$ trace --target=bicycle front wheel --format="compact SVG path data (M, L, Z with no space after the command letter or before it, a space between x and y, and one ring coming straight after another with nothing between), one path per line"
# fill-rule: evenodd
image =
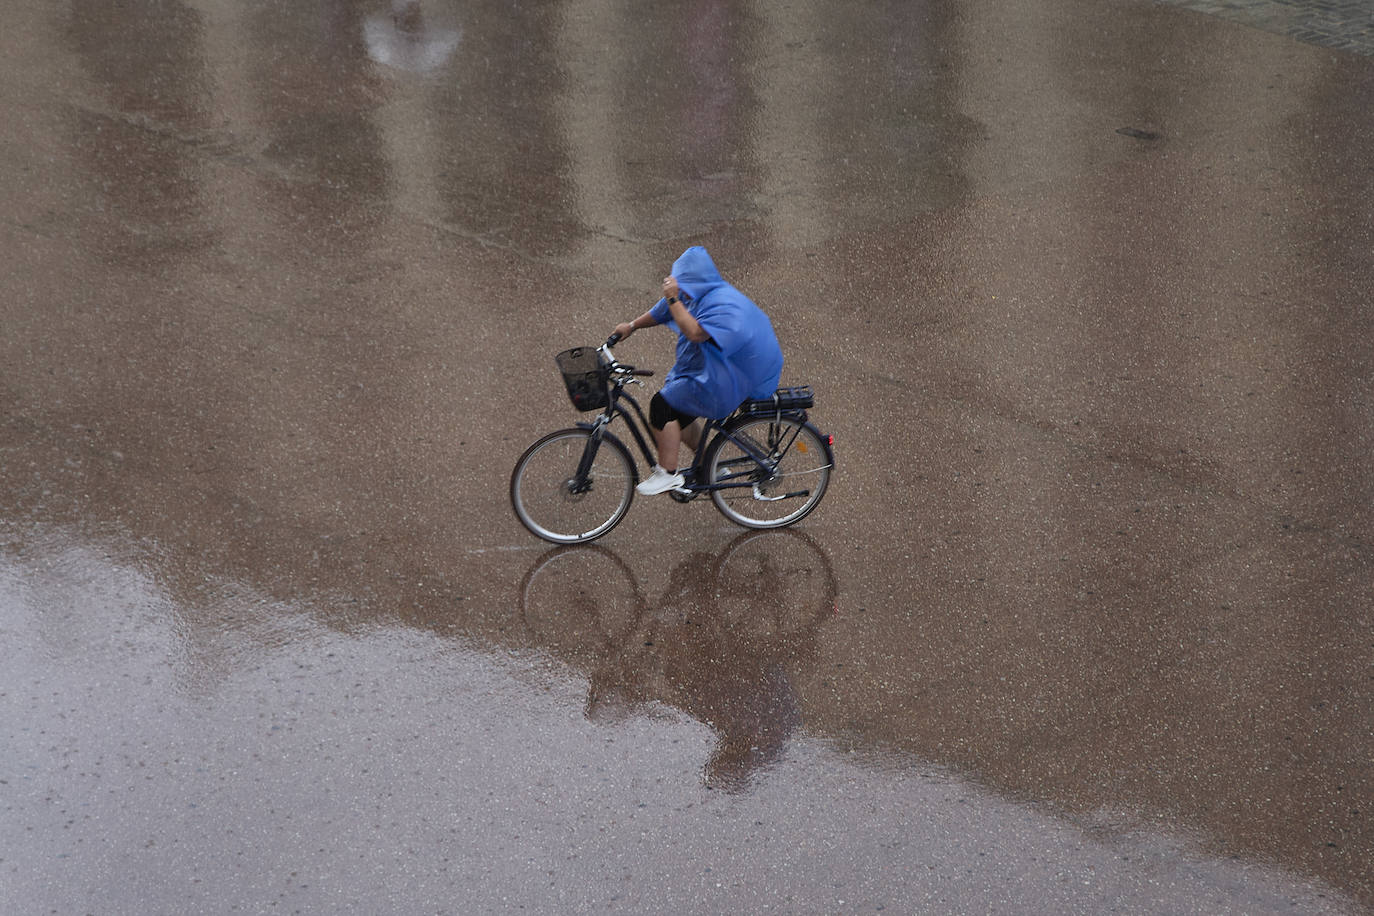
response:
M591 442L591 431L580 428L569 428L549 434L531 445L517 462L511 476L510 495L515 514L528 530L544 540L561 544L585 543L601 536L613 528L626 513L633 497L637 476L632 458L624 445L613 436L603 433L584 479L578 479L578 468Z
M746 419L717 434L705 459L709 482L718 488L711 490L712 499L719 511L733 522L749 528L778 528L793 524L811 512L824 495L833 465L833 455L827 439L809 423L795 418L766 416Z

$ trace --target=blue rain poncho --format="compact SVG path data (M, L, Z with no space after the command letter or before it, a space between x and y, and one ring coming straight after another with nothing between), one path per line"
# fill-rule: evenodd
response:
M745 399L771 397L777 388L784 358L769 318L758 306L722 278L706 250L700 246L687 249L674 263L672 271L688 311L711 337L701 344L690 341L672 319L670 309L664 298L649 311L654 320L679 332L675 361L660 392L672 407L690 415L721 419L733 412Z

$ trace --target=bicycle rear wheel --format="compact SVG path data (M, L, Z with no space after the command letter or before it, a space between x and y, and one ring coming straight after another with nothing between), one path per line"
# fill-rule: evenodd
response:
M727 483L738 485L711 490L711 497L719 511L733 522L749 528L779 528L795 523L813 510L824 495L833 465L833 455L827 439L808 422L788 417L762 416L743 419L716 435L705 458L708 480L713 484Z
M528 448L516 463L510 482L510 498L516 515L526 528L542 539L559 544L585 543L601 536L614 527L626 513L633 497L637 475L633 461L626 447L612 435L604 432L584 481L577 481L577 470L591 438L591 431L580 428L569 428L546 435Z

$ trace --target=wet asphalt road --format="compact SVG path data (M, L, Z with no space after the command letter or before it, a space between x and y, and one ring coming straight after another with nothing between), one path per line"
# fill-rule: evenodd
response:
M0 538L0 900L6 913L940 912L1363 913L1374 907L1374 334L1374 60L1170 6L1123 2L540 4L341 2L77 1L9 6L0 40L0 264ZM518 526L506 502L507 474L525 444L574 420L551 359L563 347L594 342L648 305L669 262L694 242L773 314L789 362L783 380L817 388L816 423L835 436L840 465L824 504L793 532L749 536L702 503L643 499L597 548L552 552ZM662 370L672 356L668 333L642 332L620 354Z

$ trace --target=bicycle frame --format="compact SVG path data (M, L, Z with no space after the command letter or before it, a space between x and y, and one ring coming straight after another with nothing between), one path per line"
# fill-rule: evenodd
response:
M750 442L737 436L727 427L734 414L724 420L706 419L690 465L692 473L683 488L694 493L753 486L755 482L752 476L756 469L771 475L776 468L777 460L789 450L801 429L796 427L786 443L777 443L769 454L764 454ZM623 418L639 451L648 465L653 466L657 460L653 447L643 431L651 428L644 410L633 396L624 390L625 379L616 379L610 383L608 404L594 422L578 422L579 427L589 430L592 434L579 464L574 490L584 485L602 438L617 417ZM698 479L708 447L715 437L726 437L753 460L747 472L735 474L716 482L703 482ZM805 410L784 410L777 413L777 417L805 422L807 417Z
M643 410L633 396L623 391L621 384L614 384L611 390L609 402L594 422L578 422L576 425L592 432L591 444L599 445L601 436L617 417L623 417L641 454L651 466L656 460L651 446L641 431L641 427L648 429L649 423ZM633 413L622 404L621 400L628 401L633 409ZM579 467L579 476L585 472L585 467ZM584 459L586 464L590 465L590 459Z

